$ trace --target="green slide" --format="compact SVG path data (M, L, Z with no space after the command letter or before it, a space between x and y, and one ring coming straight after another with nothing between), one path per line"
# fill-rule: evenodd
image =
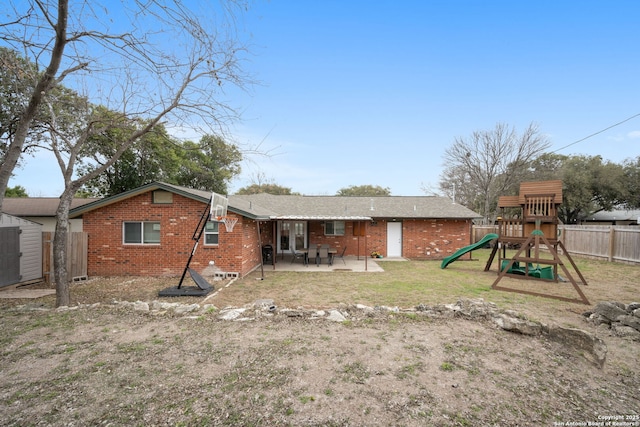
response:
M441 269L443 269L463 255L471 251L481 248L486 245L490 241L496 239L499 237L497 234L491 233L486 235L478 242L460 249L450 256L443 259L441 265Z

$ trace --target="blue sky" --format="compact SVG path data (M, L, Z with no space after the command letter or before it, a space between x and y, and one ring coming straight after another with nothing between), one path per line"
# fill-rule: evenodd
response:
M230 193L250 183L257 174L302 194L333 194L346 186L370 184L390 188L392 195L421 195L423 187L438 188L443 154L456 137L466 137L476 130L493 129L498 122L509 124L521 131L534 121L560 154L598 155L615 162L640 155L640 115L582 142L574 142L640 113L640 31L640 2L634 1L354 1L255 1L239 24L252 45L246 68L261 82L247 94L229 91L230 103L243 112L243 120L231 129L238 145L246 147L259 144L270 156L250 156L244 164L242 175L231 184ZM62 178L53 160L42 157L28 160L8 186L23 185L31 196L58 196L62 190ZM44 180L45 163L51 171Z

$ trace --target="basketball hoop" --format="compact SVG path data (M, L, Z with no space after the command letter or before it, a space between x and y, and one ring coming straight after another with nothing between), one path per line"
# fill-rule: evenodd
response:
M228 199L225 197L215 193L212 193L210 205L210 217L212 221L223 222L223 218L226 217L227 213Z
M225 228L227 232L232 232L234 227L238 220L238 218L236 217L223 217L219 220L225 224Z

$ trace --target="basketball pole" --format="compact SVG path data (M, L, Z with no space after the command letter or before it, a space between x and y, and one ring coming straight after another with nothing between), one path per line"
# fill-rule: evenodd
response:
M213 195L212 195L208 205L205 208L197 226L191 239L195 241L193 248L189 257L186 265L177 288L180 289L182 285L184 279L189 269L190 264L194 255L196 251L201 237L205 229L207 221L207 217L209 213L211 203L213 202Z

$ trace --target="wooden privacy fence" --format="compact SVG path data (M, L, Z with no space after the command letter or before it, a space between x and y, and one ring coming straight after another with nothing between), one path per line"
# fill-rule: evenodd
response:
M609 261L640 263L640 227L634 226L591 226L565 225L559 227L560 237L566 248L571 254L575 254L599 258L603 258Z
M74 281L87 279L87 263L88 241L88 234L84 232L71 232L69 236L67 244L67 271L69 279ZM43 278L46 283L51 283L54 277L53 260L53 242L54 232L43 232Z
M558 239L562 241L568 252L572 254L620 262L640 263L640 226L600 226L558 225L559 234ZM473 242L481 240L486 234L493 233L499 234L499 226L473 226Z

